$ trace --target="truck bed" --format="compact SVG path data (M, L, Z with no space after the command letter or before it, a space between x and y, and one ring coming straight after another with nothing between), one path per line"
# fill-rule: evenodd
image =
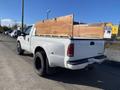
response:
M47 37L37 36L33 36L31 39L31 48L33 51L34 52L35 47L39 46L44 47L46 53L49 58L50 64L52 66L56 66L65 67L65 62L70 61L75 61L84 59L93 57L100 56L104 54L104 40L100 39L94 39L72 38L68 38L52 37ZM71 43L74 44L74 55L73 57L69 57L67 54L68 50L68 48Z

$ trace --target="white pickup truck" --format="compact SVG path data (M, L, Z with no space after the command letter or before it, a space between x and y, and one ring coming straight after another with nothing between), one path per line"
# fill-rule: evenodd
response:
M42 76L45 75L49 74L52 69L56 67L61 67L73 70L76 70L85 68L90 65L97 62L98 63L99 63L103 62L106 58L106 56L104 56L104 40L100 39L89 39L77 38L71 37L73 38L57 37L37 36L35 34L36 29L33 24L33 26L29 26L17 39L17 53L20 55L22 55L24 52L25 51L32 53L34 56L34 64L35 70L38 74Z

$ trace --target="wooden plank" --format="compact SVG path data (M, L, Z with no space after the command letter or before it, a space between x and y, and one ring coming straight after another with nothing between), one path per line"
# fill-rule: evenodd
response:
M78 25L74 25L74 29L73 36L76 37L81 37L94 38L104 38L104 28L100 26L84 26Z
M57 37L55 36L61 37L59 36L72 37L70 36L76 37L95 38L103 38L104 36L104 27L102 25L98 26L100 25L96 26L85 26L77 25L73 25L73 15L67 15L69 16L65 16L52 19L48 20L41 21L36 23L35 25L36 29L36 35L41 36L48 36L52 37L50 36Z
M73 22L73 15L67 15L69 16L65 16L56 18L49 20L42 21L35 24L36 30L36 35L45 35L43 34L48 35L46 34L50 35L49 34L53 35L51 34L56 35L60 36L58 35L72 36Z

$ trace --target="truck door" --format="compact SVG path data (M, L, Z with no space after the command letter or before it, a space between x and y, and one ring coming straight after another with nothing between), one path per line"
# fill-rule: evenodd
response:
M24 33L26 34L24 38L24 47L26 51L29 51L30 49L30 34L32 26L29 26L27 29L26 28Z

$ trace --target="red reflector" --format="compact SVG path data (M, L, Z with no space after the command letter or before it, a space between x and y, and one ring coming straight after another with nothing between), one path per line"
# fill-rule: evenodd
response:
M73 43L68 46L67 54L69 57L73 57L74 55L74 44Z

